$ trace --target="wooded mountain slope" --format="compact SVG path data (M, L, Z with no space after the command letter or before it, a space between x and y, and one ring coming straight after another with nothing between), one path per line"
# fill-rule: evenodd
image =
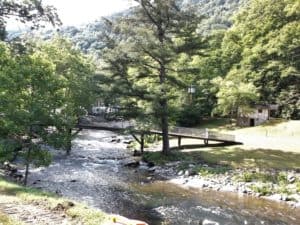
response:
M230 17L242 6L250 0L182 0L182 7L189 6L198 10L200 15L207 16L199 26L199 32L205 35L209 34L213 30L226 29L231 26ZM102 44L98 37L103 30L103 22L100 17L97 21L79 27L71 26L63 27L57 32L67 38L70 38L83 52L88 53L95 53L102 48ZM109 19L113 19L130 13L130 9L123 12L115 14L109 17ZM53 36L57 31L50 31L50 30L41 34L47 39Z

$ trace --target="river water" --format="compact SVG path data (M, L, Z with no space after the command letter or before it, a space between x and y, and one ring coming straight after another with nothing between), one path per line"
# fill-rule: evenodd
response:
M29 182L32 186L55 192L71 199L85 202L89 205L100 209L108 213L118 214L135 219L143 220L152 225L166 224L175 225L201 224L205 221L214 221L219 224L238 225L245 224L254 225L258 224L283 225L300 225L300 210L291 208L286 205L257 198L241 196L231 193L223 193L219 192L184 189L164 181L156 179L150 180L151 175L145 170L140 170L124 167L121 163L131 158L131 153L123 142L130 137L121 136L109 131L99 131L83 130L74 141L71 155L67 157L57 151L52 164L48 168L36 169L32 170L29 177Z

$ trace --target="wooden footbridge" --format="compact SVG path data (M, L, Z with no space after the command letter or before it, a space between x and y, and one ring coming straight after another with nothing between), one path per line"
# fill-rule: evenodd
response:
M237 141L236 140L234 135L226 134L210 131L207 129L185 128L183 127L171 127L169 130L169 136L178 138L178 147L181 147L181 142L182 138L199 139L204 140L204 145L208 145L209 141L219 142L226 144L243 144ZM162 135L162 130L154 128L152 129L140 129L136 128L128 122L127 123L121 122L116 122L112 123L107 122L103 123L78 123L77 128L81 129L104 130L112 131L117 132L125 132L130 133L140 145L142 153L144 149L144 139L145 135L155 134L158 135ZM141 135L139 139L137 135Z

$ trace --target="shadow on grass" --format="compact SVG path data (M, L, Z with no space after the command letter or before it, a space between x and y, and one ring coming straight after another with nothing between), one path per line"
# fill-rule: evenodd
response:
M0 194L8 195L12 196L16 196L22 194L29 194L38 197L53 197L51 198L59 197L53 193L48 193L41 191L37 189L27 187L8 181L3 177L0 177Z
M167 157L159 153L161 152L146 152L144 156L146 160L155 162L158 164L164 164L171 161L178 161L199 164L203 163L213 165L228 166L234 168L257 168L269 170L296 170L300 172L300 154L291 152L285 152L277 150L268 150L264 149L246 150L239 148L241 147L237 147L219 146L211 145L208 147L214 147L210 150L197 149L191 152L179 151L176 147ZM187 146L191 148L193 146Z
M237 143L214 143L212 144L206 144L208 145L202 144L195 144L181 145L180 147L174 146L176 147L170 147L171 152L172 151L188 149L192 149L205 148L222 147L228 146L241 145Z

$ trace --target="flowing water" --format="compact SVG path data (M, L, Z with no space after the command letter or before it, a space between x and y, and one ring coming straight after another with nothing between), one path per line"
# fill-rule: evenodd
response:
M67 157L62 154L55 154L53 163L47 168L32 170L28 180L33 186L56 192L71 199L83 201L108 213L119 214L132 218L147 221L150 225L163 224L181 225L190 224L200 224L204 221L214 221L220 224L236 225L247 224L254 225L259 224L282 225L280 224L293 225L300 224L300 209L292 209L286 205L250 197L240 196L236 194L186 189L181 188L163 181L150 181L150 174L145 170L139 170L123 167L122 162L131 158L131 154L123 143L126 138L109 131L97 131L83 130L73 142L73 148L71 156Z

